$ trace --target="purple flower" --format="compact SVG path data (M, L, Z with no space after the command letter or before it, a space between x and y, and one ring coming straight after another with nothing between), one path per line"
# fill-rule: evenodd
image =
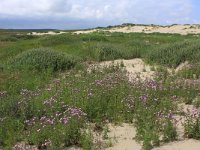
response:
M146 95L141 96L140 99L144 102L142 103L146 103L148 99L148 96Z
M65 117L63 118L61 118L61 122L66 125L69 121L69 118Z
M79 117L87 115L79 108L68 108L68 111L71 116L75 116Z

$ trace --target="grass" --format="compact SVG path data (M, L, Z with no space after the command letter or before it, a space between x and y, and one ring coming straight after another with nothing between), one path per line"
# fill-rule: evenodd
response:
M116 56L127 59L138 57L145 58L148 51L153 53L156 49L162 49L162 47L166 47L165 45L169 45L176 42L181 44L183 40L194 41L193 39L197 39L197 44L198 42L198 38L191 35L183 36L179 35L157 34L130 33L129 34L115 33L110 33L104 32L100 33L94 33L87 35L72 35L69 33L60 35L36 37L32 39L28 40L20 39L16 42L12 42L6 46L1 48L1 52L0 59L1 63L3 63L9 59L9 58L14 57L22 52L35 48L48 48L52 49L82 58L84 60L99 60L99 53L94 52L94 49L100 49L102 52L105 46L108 49L112 49L116 52L116 49L119 56ZM108 60L113 58L113 56L108 55L107 58L102 58ZM156 59L152 62L159 63ZM4 37L6 35L2 33ZM4 44L5 46L5 41Z
M179 76L186 79L196 79L200 78L200 68L198 63L195 63L193 64L188 67L184 69L179 71L177 74Z
M199 139L200 135L199 124L200 113L196 110L186 113L177 111L178 104L183 102L193 104L195 99L195 107L199 107L198 101L200 92L198 79L199 77L199 43L200 39L191 35L186 36L166 34L154 34L132 33L128 34L103 32L84 35L73 35L69 33L60 35L35 37L26 35L26 32L22 32L22 37L16 36L20 31L1 31L0 34L0 102L0 148L7 149L19 149L23 147L23 142L28 146L35 146L41 149L63 149L72 145L77 145L82 147L87 150L95 148L90 124L96 124L104 127L108 123L120 123L125 122L130 123L134 123L137 133L136 139L143 141L143 149L148 150L165 142L177 140L177 124L176 115L187 119L184 125L185 129L185 136L190 138ZM162 67L158 68L158 80L142 82L136 81L130 83L124 72L117 68L108 68L101 71L98 70L88 73L85 64L91 61L99 61L119 59L132 59L135 58L141 58L150 63L170 67L175 67L188 60L191 66L171 77ZM188 78L188 82L184 81Z
M198 62L200 57L200 47L199 40L191 40L187 41L187 40L183 42L179 42L172 44L167 44L167 45L150 52L149 53L147 56L148 60L153 62L156 63L169 66L172 67L176 67L180 64L186 61L194 62Z

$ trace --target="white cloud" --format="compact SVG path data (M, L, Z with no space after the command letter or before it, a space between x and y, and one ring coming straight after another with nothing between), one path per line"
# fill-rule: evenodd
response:
M192 11L192 0L130 0L0 0L0 18L12 17L33 18L43 18L47 17L69 19L69 18L78 19L94 20L111 21L127 22L148 23L160 23L173 22L177 21L180 23L190 20L190 15Z

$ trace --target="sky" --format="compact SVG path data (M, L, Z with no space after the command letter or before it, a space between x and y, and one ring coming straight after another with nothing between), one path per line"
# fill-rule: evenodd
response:
M77 29L90 28L102 26L117 25L124 23L145 24L156 24L160 25L179 24L200 24L200 0L0 0L0 28L23 29L39 29L43 28L50 29Z

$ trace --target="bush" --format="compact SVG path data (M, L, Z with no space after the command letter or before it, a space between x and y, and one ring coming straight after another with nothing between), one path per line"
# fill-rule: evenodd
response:
M48 49L34 49L32 50L26 51L18 55L12 60L10 62L13 67L20 68L24 68L40 70L51 69L54 71L69 69L73 68L75 66L76 62L74 58L63 53L58 52Z
M9 34L2 37L0 35L0 41L7 42L16 42L22 40L28 40L33 39L38 37L30 35L20 34L19 35L17 34L12 33L14 34Z
M99 61L108 60L112 60L120 58L122 58L123 54L122 53L118 48L113 45L99 45L101 46L97 46L95 49L97 54L97 58Z
M188 112L188 114L186 116L186 120L184 124L185 130L185 135L189 138L193 138L199 140L200 138L200 111L199 113L198 109L194 109L190 112Z
M93 53L91 57L93 57L99 61L111 60L118 59L126 59L139 58L141 57L141 53L137 47L123 46L119 44L99 44L99 45L92 47L92 53Z
M186 61L197 62L199 61L200 55L200 44L199 40L189 40L187 41L179 42L172 44L168 44L149 52L146 56L149 62L151 62L169 66L170 67L176 67L180 64Z

